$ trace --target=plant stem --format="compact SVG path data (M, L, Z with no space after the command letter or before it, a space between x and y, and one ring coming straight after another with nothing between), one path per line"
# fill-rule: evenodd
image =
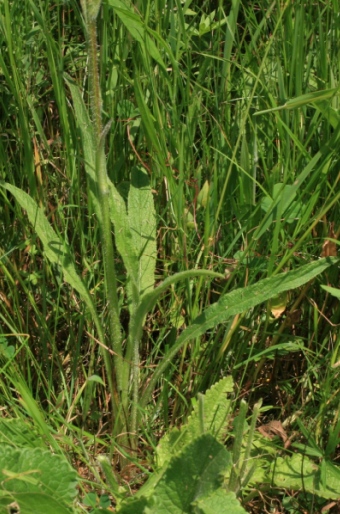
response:
M109 206L109 196L110 192L107 175L105 149L105 138L109 125L103 129L101 112L102 106L98 65L97 31L96 20L99 9L100 2L83 1L83 7L87 29L89 56L90 106L95 129L96 163L96 175L98 187L98 201L101 206L102 212L101 228L103 243L103 257L105 277L105 283L108 306L109 347L114 353L113 357L116 389L112 387L111 394L115 399L116 404L120 401L123 387L123 380L122 341L116 280L116 273L114 263L114 254ZM123 424L117 423L121 430L125 426L124 419L124 412L121 418ZM113 386L113 377L109 377L110 382ZM106 366L108 373L111 367Z

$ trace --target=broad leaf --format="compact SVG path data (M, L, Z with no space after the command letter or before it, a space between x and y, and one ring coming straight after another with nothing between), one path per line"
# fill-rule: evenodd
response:
M149 502L146 498L141 497L139 498L133 498L125 500L121 507L117 509L117 513L120 514L146 514L147 511L146 508Z
M158 465L161 466L173 456L184 448L188 444L200 436L202 428L205 433L209 433L215 436L221 443L225 434L226 420L230 407L230 400L226 396L233 391L233 381L231 377L225 377L215 384L202 396L201 401L196 403L193 411L186 424L181 427L181 431L175 428L168 432L161 440L157 448L157 455ZM200 411L201 404L203 412Z
M246 510L240 505L240 503L236 497L235 493L226 491L221 488L219 488L210 495L206 497L200 499L195 502L193 512L199 514L246 514Z
M0 489L4 491L9 492L14 496L18 493L42 493L57 499L61 502L67 504L72 502L76 496L77 476L76 472L63 457L53 454L47 450L26 448L16 449L8 445L2 445L0 448Z
M280 456L272 466L272 475L271 473L272 482L278 487L286 489L298 490L302 489L306 491L326 499L340 499L340 469L327 461L322 462L320 467L306 456L299 454L295 454L290 457L282 458ZM325 473L325 483L323 486L321 482L320 470L323 465Z
M155 487L153 497L155 504L147 511L153 514L177 514L188 513L192 511L192 504L201 498L209 495L222 486L222 473L226 471L230 465L230 455L223 445L216 441L214 437L207 433L192 443L186 446L182 452L171 460L164 475Z
M37 492L32 493L22 493L15 495L15 501L18 505L20 509L20 513L25 514L73 514L73 509L64 505L53 493L48 495Z

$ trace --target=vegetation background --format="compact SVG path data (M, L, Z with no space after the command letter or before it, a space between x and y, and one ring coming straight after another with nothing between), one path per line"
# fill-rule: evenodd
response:
M218 273L215 277L200 276L173 283L161 296L146 318L140 347L139 388L144 391L154 371L180 335L201 312L229 292L335 254L339 230L339 104L340 22L338 1L258 1L134 0L133 5L122 0L103 1L97 20L98 53L103 123L112 120L105 142L108 177L126 200L135 166L145 169L154 199L157 224L156 284L178 272L203 269ZM303 443L310 441L334 463L338 457L339 409L339 299L320 286L338 287L338 270L336 266L299 288L283 293L222 323L186 343L155 385L150 402L142 407L143 418L134 455L127 454L119 440L112 450L111 390L107 390L102 342L98 338L95 322L76 291L65 282L61 268L46 258L46 251L25 213L7 189L1 188L0 291L0 349L2 368L0 391L3 418L29 418L54 450L67 453L82 477L82 491L103 491L94 460L98 454L110 450L128 459L120 462L119 481L135 491L146 478L136 467L147 474L157 442L170 428L184 424L196 396L229 374L234 378L235 413L242 397L252 408L261 397L260 426L279 421L285 434ZM86 170L86 145L77 118L67 77L79 86L84 103L89 105L89 62L84 19L79 3L73 0L56 2L3 0L0 5L0 179L29 193L44 212L56 234L65 241L102 320L108 316L102 253L102 235ZM316 512L328 502L313 504L310 496L302 494L294 501L288 490L268 492L245 505L249 512ZM120 322L124 339L128 337L130 313L126 291L126 269L118 252L114 253ZM321 98L314 92L327 91Z

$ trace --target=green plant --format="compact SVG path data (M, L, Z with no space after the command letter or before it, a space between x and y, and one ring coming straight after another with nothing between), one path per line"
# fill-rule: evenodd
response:
M72 468L64 456L58 455L52 455L43 442L32 430L31 426L19 419L5 420L1 418L0 423L0 477L1 481L0 492L0 513L14 512L32 514L71 514L73 510L72 505L76 497L78 479L76 471Z
M320 452L307 452L310 435L306 432L306 445L294 445L304 453L292 454L261 436L255 431L261 410L261 402L255 405L248 425L248 405L242 400L237 417L234 418L233 383L230 377L225 377L204 394L199 396L188 422L182 425L181 429L171 429L161 440L156 450L156 469L153 474L133 498L119 499L118 512L124 514L133 513L140 514L148 512L170 512L177 513L245 512L236 498L246 502L263 492L268 492L272 487L295 491L303 490L313 496L324 499L338 499L340 495L338 480L340 470L330 460L318 463L309 457L320 457ZM230 423L233 418L233 431Z
M208 514L212 512L240 514L246 512L242 506L261 493L268 493L273 487L284 490L301 491L321 500L340 499L339 477L340 469L329 460L318 461L322 455L305 429L306 445L292 443L300 452L291 454L276 442L263 438L255 429L261 410L261 402L255 405L248 424L248 405L242 401L235 418L234 386L231 377L226 377L209 389L205 395L200 395L188 420L180 429L173 428L160 441L155 453L155 469L135 495L131 497L128 488L118 487L112 472L111 464L106 455L98 455L98 461L106 478L105 493L98 497L94 492L87 493L80 503L91 508L92 514L107 513L110 506L109 495L113 496L117 504L116 511L122 514L141 514L166 512ZM77 511L74 501L76 493L77 476L64 457L51 454L29 424L19 419L0 421L0 462L1 466L0 511L8 512L9 505L23 513L51 513L66 514Z
M89 62L89 85L90 111L86 106L78 87L69 77L65 78L72 95L73 105L82 141L85 166L89 187L89 205L94 207L102 235L102 257L104 265L107 317L101 317L88 288L79 274L67 241L52 228L43 210L28 194L9 183L4 183L3 187L12 194L27 214L30 221L43 244L45 256L52 265L57 264L62 269L65 281L76 290L86 305L90 316L95 324L105 365L107 381L112 404L111 424L113 439L112 444L136 450L139 430L145 409L153 394L157 384L179 350L217 325L243 313L268 300L281 292L297 288L308 282L336 262L336 258L322 259L281 274L277 273L289 259L293 252L289 252L274 271L271 260L269 277L247 287L238 289L223 295L220 300L204 309L199 315L198 303L192 311L192 322L165 353L162 360L157 366L150 380L146 383L140 382L140 347L144 322L147 315L170 286L181 281L186 283L194 277L202 281L206 277L223 280L225 275L205 269L195 269L182 271L167 278L155 288L156 244L156 220L153 197L148 174L143 166L134 166L131 171L127 202L108 176L105 149L105 142L112 122L102 125L102 100L97 55L97 15L101 5L100 0L82 2L86 30ZM154 40L158 42L176 67L176 61L168 44L150 30L132 8L120 2L111 1L111 4L141 48L144 56L150 55L161 68L165 68L161 54L155 47ZM265 219L256 233L257 238L262 237L270 224L285 215L289 221L301 204L294 200L298 188L311 171L311 166L307 166L294 186L276 182L273 186L273 199L262 202L261 207L266 213ZM156 141L155 130L140 83L136 78L135 92L139 110L143 113L144 125L149 138ZM113 224L115 245L123 261L127 276L124 286L125 298L119 298L117 292L117 276L118 272L111 232ZM123 303L127 306L130 316L128 329L125 335L120 319ZM207 26L211 27L211 19L205 17L201 24L201 35L205 34ZM208 206L208 201L200 198L201 206ZM245 182L242 190L250 189ZM209 230L204 237L208 243ZM220 202L217 211L221 210ZM197 294L202 286L201 281Z
M0 179L30 194L34 204L15 190L0 188L0 399L2 416L32 420L36 434L58 455L71 454L77 467L96 479L83 503L98 511L107 507L106 489L121 501L126 494L119 485L127 481L134 492L150 473L144 459L168 429L185 423L191 399L231 372L237 385L234 404L240 406L236 432L229 427L227 447L236 465L224 477L251 510L249 499L282 502L282 510L320 512L323 499L311 492L326 487L329 469L338 457L339 411L339 307L337 266L328 267L323 275L289 291L290 272L317 260L339 236L339 44L338 2L271 1L249 2L214 0L109 0L91 5L86 27L96 25L98 46L84 36L84 15L79 1L3 0L0 4ZM256 465L246 458L250 420L239 395L252 405L262 396L269 418L291 420L301 439L290 447L306 456L291 462L289 452L254 435ZM104 156L97 146L104 145L109 185L120 337L112 331L109 283L113 283L111 269L104 280L103 237L102 202L96 172ZM280 482L300 487L296 471L309 459L317 471L306 479L310 492L283 493L273 489L268 469L274 452L279 453L287 469ZM145 217L150 248L137 252L136 229L145 232L132 210L138 202L146 202ZM91 107L95 58L98 62L102 106L98 123ZM104 454L107 482L104 487L94 456ZM130 458L132 473L117 466L117 455ZM285 279L274 315L272 295ZM149 294L145 294L137 263L145 270ZM218 271L220 275L194 274L197 270ZM175 278L176 273L190 270L193 274ZM121 345L122 359L112 349ZM124 383L118 385L120 367ZM102 124L102 141L97 137Z

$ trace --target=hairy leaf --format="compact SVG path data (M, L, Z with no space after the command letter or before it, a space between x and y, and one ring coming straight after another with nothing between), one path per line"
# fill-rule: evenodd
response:
M154 277L157 253L156 242L156 220L153 196L151 191L149 179L147 173L140 168L135 167L132 171L132 179L128 199L128 217L133 247L138 260L138 264L136 280L138 289L140 295L154 288Z
M157 448L158 465L161 466L175 454L182 450L187 445L201 435L202 424L201 415L203 418L203 429L204 433L209 433L215 436L221 443L225 434L226 419L228 415L230 407L230 399L226 396L233 391L233 381L231 377L225 377L211 387L202 397L201 402L197 402L187 423L181 427L181 431L175 428L167 433L161 440Z

